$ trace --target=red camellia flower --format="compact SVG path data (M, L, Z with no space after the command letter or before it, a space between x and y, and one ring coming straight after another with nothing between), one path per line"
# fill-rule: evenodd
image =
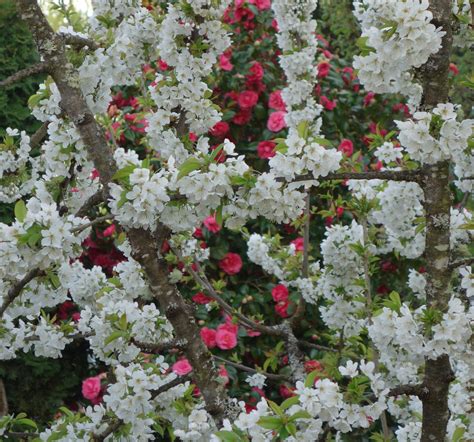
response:
M271 292L273 300L277 302L287 301L289 294L289 292L286 286L282 284L278 284L273 288Z
M234 275L240 272L242 265L242 261L241 256L235 253L230 252L225 255L225 257L219 261L219 268L229 275Z
M283 318L287 318L289 316L288 309L289 305L289 301L287 299L286 301L282 301L278 302L275 306L275 311L279 316Z
M82 394L85 398L94 403L99 397L101 393L101 380L99 376L90 377L82 381Z
M280 395L285 399L295 396L294 390L290 388L285 385L280 385L279 390Z
M218 233L221 229L221 227L217 221L214 215L210 215L205 219L203 223L207 230L213 233Z
M262 66L259 62L256 61L255 60L249 70L250 73L247 76L247 80L252 82L256 82L262 80L264 76L264 70Z
M277 144L271 141L263 141L258 144L257 149L257 154L259 158L264 159L268 159L274 157L276 154L275 149L276 145Z
M255 4L260 11L266 10L270 8L271 6L271 0L248 0L248 3L251 4Z
M366 96L365 96L363 101L364 107L368 107L369 106L373 103L375 102L375 93L371 92L368 92Z
M353 155L354 150L354 146L352 141L348 139L343 139L340 144L338 148L338 150L344 154L345 156L350 157Z
M251 110L249 109L242 109L233 117L232 122L237 125L242 126L246 125L251 119L252 115Z
M217 138L224 138L229 131L229 127L228 123L222 121L217 123L216 123L209 131L211 135Z
M318 64L318 78L324 78L328 76L330 71L330 63L327 61L323 61Z
M305 361L304 366L306 373L309 373L316 370L321 371L323 367L322 368L322 364L319 361L315 360L308 360L310 361Z
M193 369L191 365L187 359L183 358L175 363L172 367L172 371L178 375L182 376L187 374L191 372Z
M273 132L278 132L282 130L282 129L286 127L285 117L286 113L282 111L276 111L278 112L274 112L270 115L267 124L268 131L269 130Z
M239 94L239 96L237 102L241 109L251 109L257 104L258 100L258 95L255 91L246 90Z
M320 97L320 103L326 110L330 110L330 111L335 109L337 105L336 100L331 101L329 98L323 95L323 96Z
M286 111L286 105L283 99L282 98L280 89L276 91L272 92L269 97L268 107L274 110L281 111Z
M207 296L202 292L197 292L192 298L192 299L195 303L203 305L207 304L212 301L213 301L213 298Z
M233 348L237 345L237 338L236 333L231 332L225 327L219 326L216 333L216 341L217 347L223 350L229 350Z
M455 76L457 76L459 73L459 69L457 67L454 63L450 63L449 66L449 71Z
M208 348L212 348L216 347L216 330L208 328L209 327L203 327L200 331L200 335L203 341Z
M292 241L291 240L291 245L292 243L295 247L296 252L302 252L304 249L304 238L300 237L299 237Z
M337 217L342 217L342 216L344 213L344 207L337 207L336 209L336 213Z

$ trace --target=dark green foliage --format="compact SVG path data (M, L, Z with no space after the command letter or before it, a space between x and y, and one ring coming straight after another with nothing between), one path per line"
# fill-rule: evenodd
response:
M318 9L317 14L318 28L317 32L321 34L331 42L331 50L340 56L349 60L355 55L359 53L356 42L360 35L360 30L357 21L352 12L352 0L321 0Z
M38 423L44 425L51 420L60 406L64 405L74 408L76 401L81 399L81 381L89 375L85 361L87 350L87 345L84 341L80 343L74 342L66 348L61 359L54 359L39 357L30 354L19 354L17 359L1 362L0 367L0 377L4 380L9 406L9 413L15 413L24 412Z
M0 79L4 79L22 69L36 63L39 59L35 47L28 29L20 20L15 8L15 2L11 0L0 0ZM44 76L38 75L24 80L8 87L0 89L0 135L8 127L18 128L32 133L39 127L39 123L31 115L27 105L28 98L37 90L38 84L44 80Z

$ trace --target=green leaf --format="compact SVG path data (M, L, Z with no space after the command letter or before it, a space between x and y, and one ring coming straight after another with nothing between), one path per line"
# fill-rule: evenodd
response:
M123 331L120 330L112 332L112 334L105 339L104 344L107 345L116 340L122 337L125 337L126 335L127 334Z
M216 218L216 222L222 227L223 223L223 215L222 213L223 209L223 205L221 204L217 209L215 217Z
M214 433L224 442L240 442L241 440L241 438L236 434L232 432L228 431L221 431Z
M37 425L33 420L26 418L22 418L20 419L16 419L15 422L16 425L24 425L32 428L37 429Z
M180 166L178 176L177 178L178 180L190 174L192 171L197 170L201 168L202 164L200 160L194 157L190 157Z
M26 204L23 200L19 200L15 205L14 209L14 213L16 218L19 222L23 222L25 220L27 212Z
M115 181L120 181L128 178L130 175L137 167L136 165L129 165L119 170L113 175L112 180Z
M465 433L465 428L461 427L458 427L454 432L452 438L452 442L461 442Z
M267 402L270 406L273 411L279 416L283 416L284 414L283 410L274 402L270 400L267 399Z
M304 139L307 139L308 135L309 124L308 121L303 121L298 125L297 129L299 136Z
M315 137L314 139L319 145L327 147L332 147L332 145L330 141L325 138L319 137Z
M298 396L294 396L287 399L280 404L280 408L285 411L288 407L289 408L294 405L299 404L299 398Z
M310 388L312 388L314 385L315 380L318 375L320 374L318 370L315 370L308 374L308 375L305 381L305 387Z
M274 430L280 429L283 425L283 420L279 417L268 416L264 416L259 419L258 424L260 426L265 429Z
M308 412L304 410L300 410L295 413L289 418L289 422L296 421L294 420L301 419L310 419L311 417L311 416Z

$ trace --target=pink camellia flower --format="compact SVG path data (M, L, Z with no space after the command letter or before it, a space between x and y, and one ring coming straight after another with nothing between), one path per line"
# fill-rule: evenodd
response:
M354 146L352 141L348 139L343 139L340 144L338 148L338 150L344 154L345 156L350 157L353 155L354 150Z
M101 390L101 380L99 376L90 377L82 381L82 395L87 399L91 401L95 400L100 396Z
M216 346L216 330L208 328L209 327L204 327L200 330L200 334L203 341L208 348L215 348Z
M269 101L268 104L269 108L279 111L286 111L286 105L281 95L281 91L277 89L277 91L272 92L269 97Z
M216 333L216 341L217 347L223 350L229 350L237 346L237 337L236 333L231 332L225 327L219 326Z
M209 215L203 222L204 226L206 227L209 232L216 233L220 231L221 227L217 221L214 215Z
M269 130L273 132L278 132L282 130L282 129L286 127L286 123L285 119L286 113L283 111L276 111L278 112L273 112L269 117L267 124L268 131Z
M276 154L275 149L276 145L277 144L271 141L263 141L258 144L257 149L257 154L259 158L264 159L268 159L274 157Z
M174 363L172 367L172 371L178 375L183 376L189 373L193 370L192 366L186 358L184 358Z
M230 60L230 57L226 56L225 54L221 54L219 57L219 65L222 70L227 71L231 71L233 68L234 67Z
M216 123L209 131L211 135L217 138L224 138L229 131L229 127L228 123L221 121L217 123Z
M113 236L116 230L115 224L111 224L110 226L105 229L102 233L104 237L108 237Z
M331 111L335 109L337 105L337 104L336 100L329 100L329 98L323 95L323 96L320 97L320 104L327 110Z
M198 140L198 136L195 133L191 132L189 134L189 140L193 142L196 142Z
M278 284L272 289L271 293L274 301L277 302L285 301L288 299L289 293L289 292L286 286L282 284Z
M225 255L225 257L219 261L219 268L229 275L234 275L240 272L242 265L242 261L241 256L235 253L230 252Z
M295 246L296 253L297 252L302 252L304 249L304 238L300 237L299 237L292 241L291 240L291 244Z
M218 371L219 377L222 378L223 384L225 387L229 382L229 376L227 371L224 365L220 365Z
M330 63L327 61L323 61L318 64L318 78L324 78L328 76L330 71Z
M251 329L246 329L247 336L250 337L256 337L261 335L261 332Z
M311 372L316 370L321 371L323 367L321 363L319 361L315 360L307 360L309 361L305 361L304 366L306 373L311 373Z
M257 8L261 11L269 9L271 6L271 0L248 0L248 3L251 4L255 4Z
M158 69L162 71L165 71L169 69L169 66L164 60L160 59L157 64L158 65Z
M239 94L239 96L237 102L241 109L251 109L257 104L258 100L258 94L255 92L250 90L246 90Z
M275 306L275 311L279 316L283 318L287 318L289 316L288 309L289 305L289 301L287 299L286 301L282 301L278 302Z
M81 316L80 312L74 312L73 314L72 312L71 318L73 321L77 323L80 320Z
M291 397L295 396L294 390L290 388L285 385L281 385L279 388L279 392L282 397L286 399Z
M237 334L239 326L238 325L233 319L230 315L225 315L225 323L218 326L220 327L217 328L224 328L228 330L233 333Z

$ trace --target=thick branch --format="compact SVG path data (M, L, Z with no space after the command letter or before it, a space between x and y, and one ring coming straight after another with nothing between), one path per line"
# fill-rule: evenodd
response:
M44 73L48 72L49 64L44 62L41 62L34 65L21 70L1 81L0 82L0 88L9 86L24 79L29 77L40 73Z
M449 268L452 270L454 270L460 267L469 266L474 265L474 257L470 257L470 258L461 259L456 261L454 261L449 264Z
M99 45L95 42L93 40L76 35L64 33L59 34L63 39L65 44L69 45L73 47L78 50L86 47L92 50L95 50L99 48Z
M202 393L208 412L218 420L222 419L226 411L227 395L223 386L217 381L218 377L211 355L201 339L198 327L194 318L193 311L183 298L175 286L169 282L167 264L160 256L159 247L169 235L169 230L160 224L155 235L144 229L130 229L127 235L131 245L133 258L142 266L149 280L151 292L175 330L176 336L187 341L185 354L193 368L196 383ZM107 194L108 186L117 169L111 150L103 134L86 102L78 85L77 79L78 73L72 64L68 62L63 39L52 30L38 5L36 0L17 0L19 12L31 30L41 55L50 64L50 73L56 84L61 95L61 106L67 116L75 125L87 150L88 154L99 174L99 178Z
M41 270L36 268L27 273L24 278L19 281L10 288L7 293L6 297L4 297L2 305L0 307L0 317L2 317L4 313L11 303L15 300L17 296L19 296L24 287L35 278L41 274Z
M390 390L387 396L394 397L402 395L416 396L420 398L426 397L429 391L427 387L421 384L416 385L404 385L398 386Z
M130 341L144 352L154 354L162 354L162 353L173 349L177 349L182 350L186 348L187 342L183 340L175 339L168 342L156 344L146 343L134 340Z
M40 127L30 138L30 146L33 150L34 149L39 146L47 134L50 122L46 121Z

